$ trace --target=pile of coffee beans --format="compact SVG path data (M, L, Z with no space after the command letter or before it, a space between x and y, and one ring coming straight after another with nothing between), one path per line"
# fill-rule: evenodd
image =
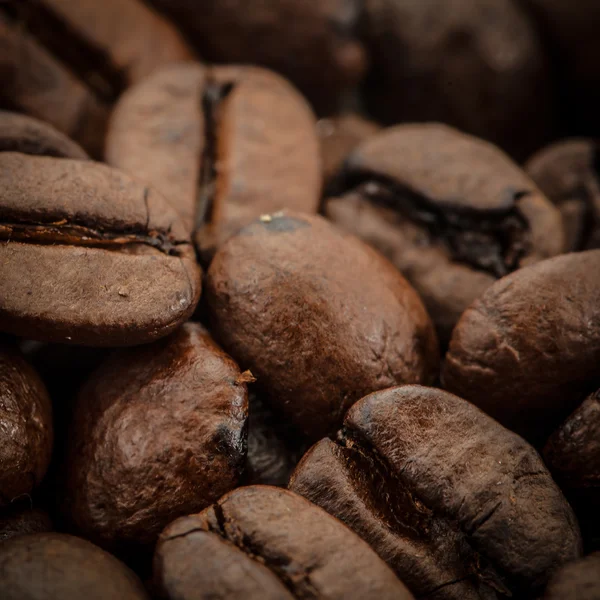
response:
M589 0L5 0L0 3L0 600L393 600L600 600L600 2Z

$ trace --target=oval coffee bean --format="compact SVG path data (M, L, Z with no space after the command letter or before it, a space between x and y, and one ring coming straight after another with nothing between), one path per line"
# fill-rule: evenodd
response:
M319 110L327 112L335 111L344 93L353 89L363 76L366 65L365 49L357 36L362 7L354 0L322 0L318 2L299 2L295 0L261 0L260 7L240 0L208 3L191 0L150 0L153 4L172 16L196 43L203 57L217 63L241 63L263 65L281 73L295 83Z
M483 141L438 124L400 125L387 129L363 142L348 158L337 182L337 197L328 200L325 211L327 216L337 224L371 244L393 262L419 292L435 323L442 341L447 343L453 328L463 311L498 278L525 265L559 254L564 246L562 224L559 212L539 191L531 180L499 149Z
M597 552L565 566L556 573L550 581L543 596L543 600L598 600L600 597L600 552Z
M20 497L29 494L41 481L46 473L50 461L53 441L52 407L45 387L38 375L15 348L7 344L0 343L0 507L7 506Z
M369 112L379 121L389 124L414 121L441 121L495 143L521 160L546 141L553 126L554 110L549 68L539 34L520 5L513 0L454 0L450 11L445 0L365 0L365 44L370 52L372 68L363 86ZM544 102L536 102L534 98L544 98Z
M429 382L436 376L438 361L437 343L432 324L416 293L391 264L358 240L340 231L321 217L291 213L265 216L240 232L221 247L211 264L206 283L207 306L216 336L243 368L250 368L273 406L310 437L317 438L336 429L347 409L366 393L400 383Z
M544 458L553 476L560 486L574 508L581 524L585 540L591 540L591 544L600 548L600 524L598 520L598 507L600 503L600 424L600 389L592 394L574 411L550 437L544 448Z
M199 248L209 253L233 233L263 214L286 208L316 213L320 201L321 171L314 116L305 100L281 77L266 70L252 67L218 67L207 69L198 64L188 63L164 69L130 89L119 102L113 114L106 147L107 161L152 185L164 195L178 211L190 232L197 228L196 240Z
M33 118L16 113L0 110L0 152L20 152L26 154L45 156L53 156L59 158L71 158L85 161L88 157L84 150L66 136L48 124Z
M189 600L194 598L255 599L326 598L330 600L348 598L409 600L412 596L394 574L366 543L326 512L297 495L282 489L266 486L250 486L232 491L202 513L178 519L161 534L154 558L155 577L163 597L170 599Z
M69 454L65 467L68 476L64 492L64 514L84 536L106 547L119 549L127 545L151 547L161 530L175 518L205 508L236 485L244 465L246 450L247 390L237 365L216 345L203 327L194 323L187 323L169 337L146 346L118 351L96 370L80 391L69 436Z
M0 597L4 600L114 600L146 600L148 597L141 583L132 571L115 558L87 541L68 535L53 533L24 535L0 544Z
M5 76L0 94L0 102L48 122L79 142L96 157L101 156L109 106L127 86L165 64L191 58L192 54L177 31L140 0L39 0L35 2L3 3L0 9L0 65Z
M342 166L345 159L360 143L378 133L381 128L375 123L353 113L345 113L339 116L325 119L320 119L317 123L317 133L319 137L323 167L323 178L326 183L330 181Z
M559 209L562 215L566 238L566 247L568 251L591 249L600 247L600 163L598 158L600 150L593 139L573 139L558 142L539 151L527 163L526 170L542 191Z
M538 443L543 443L547 437L590 392L600 386L600 251L594 250L560 256L520 270L496 282L463 314L453 333L442 376L444 387L478 406L507 427Z
M16 537L29 534L50 532L53 528L52 522L49 516L44 510L31 507L30 498L25 497L21 502L16 503L12 503L10 507L0 512L0 544L6 541Z
M5 152L0 154L0 330L31 339L103 346L132 345L147 342L168 334L188 318L196 306L200 293L200 275L193 248L177 215L158 194L120 172L97 163Z
M349 411L336 441L322 439L305 455L292 477L289 488L319 505L351 527L385 559L416 596L449 599L502 598L541 590L553 569L579 556L581 540L575 516L533 447L464 400L438 389L407 385L374 393L357 402Z

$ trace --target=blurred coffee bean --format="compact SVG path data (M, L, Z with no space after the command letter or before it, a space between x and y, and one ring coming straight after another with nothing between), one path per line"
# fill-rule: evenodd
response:
M441 121L495 143L519 159L524 159L547 140L554 123L554 100L550 84L548 64L536 29L516 0L453 0L451 8L445 0L365 0L365 43L370 54L372 66L363 88L368 107L376 119L387 124L410 121Z
M172 524L161 534L155 555L155 576L162 597L169 599L190 600L197 598L242 599L263 599L320 598L334 600L348 598L410 600L412 596L371 548L347 528L320 508L291 492L267 486L250 486L233 491L199 514L181 518Z
M78 531L102 546L125 553L138 548L151 549L160 531L175 518L204 508L236 485L243 469L246 455L247 400L246 379L235 364L213 341L201 325L188 322L171 336L147 346L123 350L114 354L96 370L80 391L69 436L69 453L64 470L67 479L63 491L64 513Z
M340 231L321 217L294 213L265 215L220 247L209 269L206 284L206 299L212 327L216 337L244 369L250 368L269 402L305 434L314 440L335 430L349 407L366 393L401 383L427 383L436 377L438 366L438 347L432 323L416 293L390 263L359 240Z
M286 208L307 212L317 212L321 188L321 168L314 116L306 102L291 85L274 73L254 67L222 67L206 68L198 64L186 63L164 69L130 89L119 102L112 116L106 147L107 162L152 185L164 195L179 213L188 231L196 231L196 243L207 262L219 245L233 233L263 214Z
M50 123L80 143L95 157L101 156L109 107L126 87L159 67L175 61L189 59L192 54L178 32L168 22L139 0L25 0L13 1L9 0L0 6L0 68L3 84L0 90L0 105L28 113Z
M281 73L295 83L320 111L335 111L339 106L344 93L356 85L364 74L367 61L364 48L357 36L361 15L361 3L356 0L323 0L319 2L290 0L263 0L259 3L237 0L197 2L193 0L151 0L151 3L170 16L185 30L204 58L219 63L244 63L263 65Z
M560 209L566 236L566 251L572 251L596 248L600 247L600 161L596 141L589 139L572 139L558 142L539 151L527 162L526 171L542 191Z
M463 314L453 333L442 375L444 387L478 406L504 425L536 443L544 443L549 435L588 394L600 387L600 249L556 257L522 269L496 282Z
M543 596L543 600L598 600L600 597L600 552L598 552L566 565L555 574L550 581Z
M29 534L49 532L53 530L53 525L49 515L45 510L32 507L29 499L25 499L19 502L13 503L8 507L0 511L0 544L16 537Z
M0 507L7 507L15 500L27 495L39 485L47 470L51 457L53 440L52 413L51 403L44 385L36 372L24 359L16 347L7 343L0 343Z
M363 142L346 160L333 191L337 196L326 201L325 213L332 221L372 245L393 262L420 294L435 323L441 340L446 345L454 326L465 309L497 279L521 267L558 254L564 249L563 232L560 214L518 166L496 147L443 125L433 124L416 124L389 128Z
M137 576L118 560L87 541L68 535L52 533L40 533L15 538L0 545L0 597L4 600L83 600L147 600L148 596Z
M419 598L467 599L521 597L541 590L553 569L580 556L581 539L575 516L534 449L469 403L441 390L416 386L404 386L374 393L357 402L347 413L343 427L336 440L322 439L306 454L293 475L289 487L342 520L369 543Z

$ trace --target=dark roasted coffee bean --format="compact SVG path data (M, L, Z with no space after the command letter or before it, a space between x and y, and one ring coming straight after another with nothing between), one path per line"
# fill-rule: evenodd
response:
M294 598L339 600L348 598L409 600L412 596L394 574L366 543L326 512L289 491L267 486L252 486L235 490L201 513L178 519L162 533L155 554L155 577L163 597L168 599L189 600L199 598L232 599L289 599Z
M88 161L28 156L20 153L0 152L0 330L33 339L102 346L140 344L166 335L187 319L193 311L200 295L200 276L190 240L176 214L158 194L119 171Z
M496 282L463 315L453 333L442 376L444 387L475 404L506 426L533 441L543 443L547 437L586 396L600 384L600 249L560 256L520 270Z
M194 0L150 0L153 4L172 16L189 34L207 60L229 63L248 63L266 66L280 72L292 81L323 111L336 110L341 95L358 83L364 73L366 64L365 51L357 36L361 7L357 0L323 0L319 2L299 2L295 0L263 0L259 5L241 0L233 0L226 2L198 2Z
M322 119L317 122L317 131L320 142L324 182L329 182L342 166L345 159L361 142L373 136L380 131L380 126L356 114L348 113L335 117Z
M0 152L20 152L26 154L44 156L52 156L60 158L71 158L85 161L88 157L84 150L73 141L50 125L33 118L15 113L0 110Z
M577 2L568 2L564 0L521 0L523 6L531 9L531 14L536 20L537 27L544 36L548 54L552 57L556 89L562 102L562 118L567 121L567 126L577 134L590 135L600 135L600 121L597 108L600 101L600 67L595 57L600 54L600 38L597 34L600 24L600 4L595 0L577 0Z
M293 475L289 488L319 505L354 529L388 562L416 596L440 599L487 599L513 597L540 591L554 569L580 555L580 536L575 516L534 449L469 403L439 389L405 386L371 394L353 405L336 440L322 439L307 453Z
M370 111L379 121L389 124L411 121L441 121L495 143L521 160L546 141L554 119L554 105L547 61L536 30L517 0L454 0L450 11L446 0L365 0L365 42L371 57L371 70L363 88Z
M559 209L562 215L566 238L566 250L571 251L596 248L600 247L600 158L599 149L595 141L587 139L573 139L556 143L536 153L527 163L526 170L542 191Z
M317 212L321 188L321 172L314 116L303 98L283 78L266 70L250 67L223 67L208 69L197 64L187 63L162 70L128 91L120 101L112 116L106 149L107 161L154 186L167 198L180 214L189 231L197 230L196 239L199 249L210 256L216 247L233 233L263 214L286 208L307 212Z
M178 32L169 24L139 0L25 0L16 2L3 2L0 8L0 71L3 75L0 91L0 104L20 110L47 121L79 142L97 158L101 155L109 106L127 86L167 63L191 58L192 54Z
M208 308L215 335L244 368L250 368L269 401L309 437L317 438L337 429L347 408L366 393L401 383L430 382L436 376L438 361L437 343L432 324L417 294L391 264L359 240L340 231L321 217L291 213L264 216L225 243L217 253L208 272L206 295Z
M6 542L0 545L0 597L4 600L104 600L147 600L147 595L141 583L132 571L115 558L87 541L64 534L47 533L22 536Z
M93 374L80 391L69 436L69 454L65 468L67 479L64 491L64 512L79 532L103 546L120 551L125 547L152 547L160 531L175 518L203 509L236 485L244 465L246 449L247 393L245 381L237 366L213 341L200 324L187 323L169 337L141 348L132 348L115 353Z
M46 472L51 456L53 439L52 412L49 396L41 380L35 371L23 358L16 348L0 342L0 507L4 507L20 497L28 494L40 483Z
M325 210L327 216L337 224L371 244L393 262L419 292L435 323L442 341L447 343L453 328L463 311L498 278L525 265L556 255L563 250L563 231L559 212L540 192L532 181L499 149L485 142L438 124L401 125L385 130L361 144L348 158L337 181L337 196L328 200Z
M24 535L38 533L43 533L52 531L53 525L48 513L41 509L32 507L28 498L14 504L0 511L0 543L4 542L13 538Z
M598 519L598 508L600 501L600 389L586 399L562 424L549 439L544 449L544 457L553 475L574 508L581 524L584 539L589 546L600 549L600 523Z
M543 596L543 600L598 600L600 597L600 552L598 552L566 565L555 574L550 581Z

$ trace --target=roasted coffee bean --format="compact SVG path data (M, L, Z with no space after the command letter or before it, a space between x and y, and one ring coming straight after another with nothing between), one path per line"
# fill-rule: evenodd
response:
M295 467L308 447L305 441L286 420L272 410L260 395L250 394L249 402L248 449L245 475L244 480L246 484L260 484L286 486Z
M523 6L529 8L539 30L544 35L548 54L551 56L557 94L562 104L562 118L567 121L567 127L576 134L595 135L600 134L600 121L597 108L600 101L600 68L596 59L600 52L600 38L597 34L600 24L600 4L595 0L577 0L577 2L567 2L563 0L521 0Z
M506 426L536 443L543 443L547 437L590 392L600 385L600 249L560 256L520 270L496 282L464 313L453 333L442 376L444 387L475 404Z
M0 152L20 152L25 154L84 160L88 158L84 150L66 136L50 125L33 118L15 113L0 110Z
M96 157L101 156L108 111L111 104L128 85L144 77L162 65L191 58L192 54L178 32L156 13L139 0L22 0L3 2L0 8L0 71L3 85L0 89L0 104L20 110L49 122L79 142Z
M0 156L0 330L33 339L101 346L133 345L150 341L168 334L188 318L193 311L200 295L200 277L192 245L177 215L156 192L118 171L97 163L3 152Z
M141 583L132 571L115 558L87 541L68 535L52 533L21 536L0 545L0 597L4 600L104 600L146 600L148 597Z
M108 548L152 546L161 530L175 518L205 508L236 485L244 466L246 449L247 403L246 376L241 374L237 366L214 342L201 325L189 322L169 337L141 348L126 349L115 353L93 374L80 391L69 436L70 450L65 469L68 475L64 493L65 514L86 537Z
M40 483L46 472L51 456L53 439L52 412L49 396L41 380L35 371L24 359L16 348L6 343L0 343L0 507L4 507L20 497L28 494Z
M566 251L600 248L600 159L599 150L595 141L588 139L573 139L556 143L536 153L527 163L526 170L542 191L560 209L566 236Z
M337 196L326 201L325 213L335 223L371 244L393 262L419 292L436 325L441 339L446 343L462 312L498 278L523 266L560 253L564 247L561 215L519 168L496 147L443 125L400 125L386 130L362 143L348 158L335 186Z
M106 148L107 161L152 185L164 195L178 211L189 231L197 230L196 239L198 248L209 257L227 237L263 214L286 208L315 213L319 204L321 185L321 172L314 116L303 98L283 78L266 70L250 67L224 67L208 69L192 62L163 69L128 91L118 104L112 117Z
M373 136L380 131L380 126L373 122L369 121L357 114L347 113L337 117L322 119L317 122L317 131L320 142L324 181L329 182L337 173L347 156L363 141Z
M189 600L196 598L238 599L344 599L348 598L408 600L413 597L369 546L338 521L321 509L289 491L267 486L251 486L235 490L201 513L178 519L162 533L155 554L155 576L163 598Z
M319 2L299 2L295 0L263 0L259 5L241 0L198 2L194 0L150 0L153 4L174 18L188 33L205 59L217 62L258 64L274 69L290 79L323 111L336 110L343 92L350 89L361 79L366 67L365 51L357 36L361 8L358 0L323 0Z
M553 476L574 508L580 522L585 541L594 548L600 548L600 523L598 519L598 508L600 501L600 390L596 390L580 405L551 436L544 449L544 458Z
M566 565L555 574L550 581L543 596L543 600L598 600L600 597L600 552L598 552Z
M365 0L365 41L373 65L363 88L369 110L380 122L389 124L411 121L441 121L495 143L520 159L525 158L547 140L554 121L553 97L550 82L548 65L536 30L517 0L454 0L450 11L446 0Z
M36 533L52 532L53 525L48 513L41 509L37 508L32 508L28 498L19 502L11 504L9 508L3 509L0 513L0 543L19 536Z
M340 231L320 216L287 213L264 216L225 243L217 253L208 272L206 295L208 310L215 335L243 368L250 368L270 403L309 437L317 438L337 429L347 408L366 393L401 383L431 382L436 376L438 361L437 343L432 324L417 294L391 264L359 240Z
M289 488L326 509L356 531L385 559L416 596L440 599L503 598L540 591L554 569L580 555L580 536L575 516L534 449L469 403L442 390L417 386L405 386L374 393L357 402L349 411L336 440L322 439L307 453L293 475Z

